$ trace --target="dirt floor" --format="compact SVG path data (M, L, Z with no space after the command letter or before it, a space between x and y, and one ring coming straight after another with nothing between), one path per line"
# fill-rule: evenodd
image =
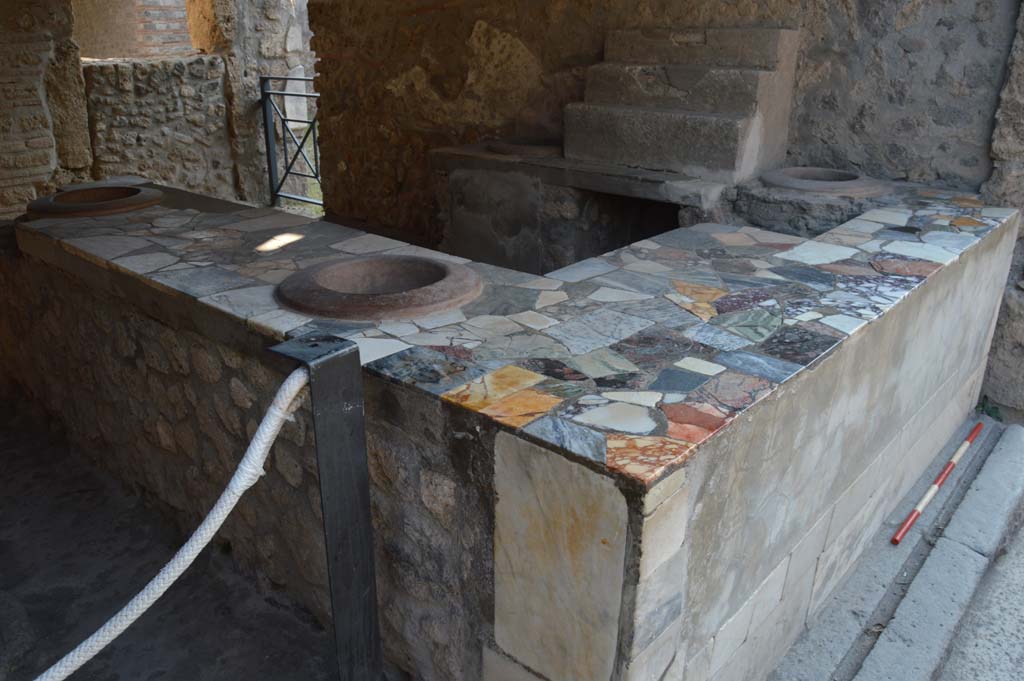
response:
M157 573L183 540L155 511L89 464L66 444L17 411L16 403L0 403L0 564L0 681L29 681L99 627ZM261 593L252 578L238 573L227 556L209 548L156 605L101 654L71 677L73 681L104 681L260 679L316 681L337 678L330 635L307 614L278 593Z

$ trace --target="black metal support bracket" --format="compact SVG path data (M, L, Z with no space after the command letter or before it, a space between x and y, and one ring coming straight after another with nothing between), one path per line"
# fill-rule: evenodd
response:
M328 335L312 334L273 346L272 351L305 365L309 370L310 393L323 514L327 562L339 676L342 681L377 681L382 678L383 667L377 608L368 469L365 432L361 366L357 346L353 342Z

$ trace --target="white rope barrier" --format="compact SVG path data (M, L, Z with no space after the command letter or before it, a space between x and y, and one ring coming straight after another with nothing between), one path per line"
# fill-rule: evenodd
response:
M96 655L141 616L186 570L214 536L246 490L255 484L264 473L263 467L272 446L284 423L299 406L298 394L309 381L308 371L303 367L294 371L281 385L229 483L207 516L189 539L148 585L98 630L40 676L34 681L62 681Z

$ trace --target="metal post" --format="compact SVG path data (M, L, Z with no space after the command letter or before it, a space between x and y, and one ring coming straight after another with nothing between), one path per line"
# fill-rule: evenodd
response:
M273 110L270 99L271 95L270 77L260 77L261 103L263 116L265 143L266 144L271 207L277 204L277 189L278 185L277 174L277 161L275 137L275 127Z
M350 341L327 335L312 334L274 346L271 350L306 365L310 375L310 390L323 515L328 572L339 675L341 681L377 681L382 678L383 668L377 609L371 516L362 388L362 370L357 346Z

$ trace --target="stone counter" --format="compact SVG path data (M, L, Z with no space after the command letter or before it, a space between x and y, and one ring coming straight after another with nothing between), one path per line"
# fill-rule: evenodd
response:
M873 211L811 240L751 228L705 224L662 234L540 277L462 260L486 281L483 295L456 311L402 322L362 323L312 318L280 307L272 287L292 272L332 258L383 252L453 258L385 238L264 209L189 209L187 197L120 217L20 223L16 265L34 273L37 305L61 307L46 329L23 327L39 343L84 323L94 295L176 336L199 338L260 365L265 345L312 331L333 333L358 342L363 361L383 629L388 660L418 678L449 679L547 679L659 679L669 667L692 678L756 678L767 671L859 553L860 545L974 404L1017 226L1016 211L985 208L973 197L907 187L896 205ZM117 375L133 396L149 342L118 369L89 375L86 385ZM12 373L28 384L43 358L20 347ZM280 568L273 555L253 550L242 556L261 571ZM118 334L82 330L94 346L116 347ZM59 373L36 392L69 393ZM83 299L68 309L57 292L67 288ZM137 482L163 498L158 476ZM272 512L288 499L267 499L262 515ZM12 290L22 290L27 277L11 275ZM140 407L158 409L158 389ZM300 461L313 452L307 432ZM317 598L296 582L308 605Z

